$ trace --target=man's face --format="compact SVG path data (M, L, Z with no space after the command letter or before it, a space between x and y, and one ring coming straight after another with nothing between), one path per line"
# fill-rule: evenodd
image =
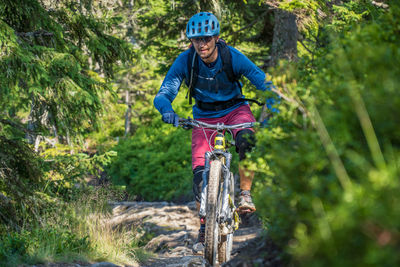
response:
M191 40L194 47L199 56L203 59L207 59L210 58L211 54L214 52L217 40L218 40L218 36L207 36L203 37L199 37L193 38Z

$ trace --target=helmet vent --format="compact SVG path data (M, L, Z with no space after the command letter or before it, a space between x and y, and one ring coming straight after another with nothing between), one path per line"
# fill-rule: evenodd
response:
M209 12L201 12L199 13L194 15L190 18L188 23L187 25L186 36L190 39L198 37L209 36L215 36L219 35L220 31L220 27L218 19L211 13Z

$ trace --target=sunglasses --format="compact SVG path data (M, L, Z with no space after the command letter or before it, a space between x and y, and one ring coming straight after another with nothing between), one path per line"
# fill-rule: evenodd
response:
M191 41L197 44L201 43L202 42L206 43L210 42L213 38L213 36L206 36L204 37L199 37L191 38Z

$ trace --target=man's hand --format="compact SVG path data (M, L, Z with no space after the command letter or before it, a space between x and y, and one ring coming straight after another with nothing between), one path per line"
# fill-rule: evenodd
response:
M176 127L178 127L179 123L179 117L176 113L172 112L170 112L162 114L162 120L166 123L172 124Z
M276 113L280 113L279 109L275 107L272 106L275 104L279 104L280 102L279 98L278 100L277 100L272 97L267 97L266 100L266 104L267 108L271 111L269 112Z

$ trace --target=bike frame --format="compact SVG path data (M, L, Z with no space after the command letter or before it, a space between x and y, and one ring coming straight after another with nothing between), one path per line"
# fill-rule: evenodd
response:
M222 205L221 214L218 214L218 222L223 223L232 218L227 218L226 215L228 207L229 202L229 198L228 189L230 185L230 168L232 157L231 153L225 151L225 146L220 144L221 140L225 144L225 136L222 131L218 131L215 142L214 150L211 152L205 152L205 168L203 174L203 186L201 195L201 199L199 215L202 217L206 217L206 204L207 190L208 178L210 167L210 161L218 159L223 163L223 176L222 174L223 181L219 181L222 182Z
M255 122L242 123L234 125L226 125L222 123L214 124L210 124L196 120L190 119L186 119L180 118L180 124L185 127L201 127L209 129L214 129L217 133L215 138L213 151L205 153L205 168L203 174L203 184L201 196L200 209L199 213L200 217L206 217L206 208L207 190L208 178L210 167L210 162L213 160L221 160L223 175L221 175L223 180L222 182L222 203L221 214L217 214L217 220L220 225L226 222L230 223L236 218L231 218L227 216L229 205L229 190L231 181L230 176L230 169L232 158L232 154L227 150L226 143L225 132L226 130L251 128L259 125L261 123ZM237 226L229 231L233 231L237 229L238 223L237 221Z

